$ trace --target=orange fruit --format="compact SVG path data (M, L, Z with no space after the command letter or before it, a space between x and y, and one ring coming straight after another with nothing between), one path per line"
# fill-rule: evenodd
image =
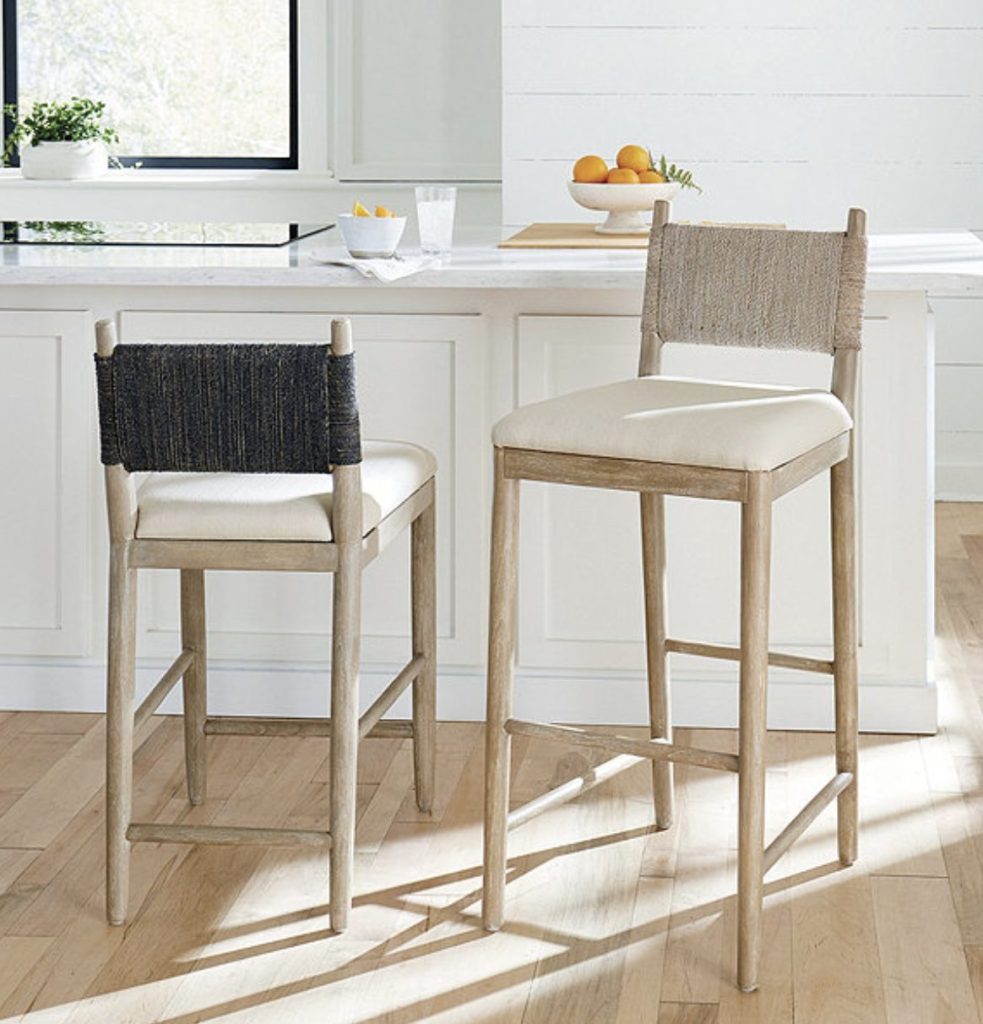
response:
M370 217L371 213L360 201L356 201L353 206L352 212L354 216L363 217Z
M650 169L651 164L649 152L646 148L638 145L626 145L621 148L617 155L617 166L621 168L630 169L639 174Z
M640 183L652 184L663 183L665 182L665 178L658 171L652 170L646 170L639 173L639 179Z
M606 180L608 184L638 184L640 180L638 175L632 168L614 168L608 174Z
M573 169L573 180L577 182L592 183L602 183L606 180L608 171L607 164L601 157L594 155L586 155L577 160Z
M391 218L396 216L394 212L385 206L380 205L375 208L375 216L378 218L386 217L387 218Z

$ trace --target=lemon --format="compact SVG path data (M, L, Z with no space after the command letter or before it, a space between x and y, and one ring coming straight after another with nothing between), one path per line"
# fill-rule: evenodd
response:
M375 217L385 217L392 218L396 216L394 212L385 206L380 205L375 208Z
M353 216L364 217L370 217L371 213L360 201L356 201L353 206L352 210Z

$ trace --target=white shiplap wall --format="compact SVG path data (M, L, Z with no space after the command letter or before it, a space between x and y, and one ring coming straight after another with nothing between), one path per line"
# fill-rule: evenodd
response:
M983 0L751 0L727 5L719 0L693 0L673 5L647 0L503 0L503 220L510 226L534 221L591 219L565 193L572 161L592 151L611 159L621 144L638 141L692 169L705 195L683 194L675 205L679 218L779 222L810 228L839 225L849 205L866 206L875 233L983 226ZM983 302L937 299L939 359L937 396L939 484L942 495L983 497Z

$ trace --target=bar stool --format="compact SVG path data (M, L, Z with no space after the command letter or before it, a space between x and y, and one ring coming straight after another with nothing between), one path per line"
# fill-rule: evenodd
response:
M838 802L838 859L849 866L857 856L857 620L853 427L866 267L865 212L851 209L846 234L670 224L668 202L656 202L644 293L639 378L573 393L520 408L498 423L493 433L495 476L492 535L484 842L483 918L486 929L497 930L504 920L507 831L647 758L651 760L656 824L668 829L673 817L672 762L737 772L739 778L738 985L747 992L756 988L761 946L763 876L834 798ZM520 479L640 492L651 741L514 719L512 714ZM741 588L740 647L729 647L667 638L665 623L665 545L664 498L666 494L741 502ZM830 470L834 657L828 661L768 651L772 501L825 470ZM763 843L767 674L768 664L833 675L836 730L836 773L766 849ZM672 743L667 656L671 652L740 661L739 755L690 748ZM816 351L832 355L831 391L766 387L660 376L660 346L673 342ZM617 752L613 759L509 813L510 736L525 735Z
M350 321L333 321L330 344L116 344L113 322L103 319L96 326L100 429L111 542L107 687L107 918L112 925L126 922L130 844L137 841L244 844L303 844L330 847L330 916L333 930L345 930L351 906L358 742L367 736L413 737L417 805L426 812L432 806L435 762L435 459L429 451L407 443L361 441ZM331 718L305 719L209 717L206 705L205 571L210 569L332 572ZM211 734L330 736L330 806L328 830L195 826L131 821L133 734L183 678L185 750L188 795L192 805L204 802L206 787L205 736ZM362 571L407 527L411 529L412 657L372 705L358 717ZM134 711L137 570L180 569L182 651L139 708ZM413 721L380 721L408 685L413 684ZM150 473L137 489L131 472Z

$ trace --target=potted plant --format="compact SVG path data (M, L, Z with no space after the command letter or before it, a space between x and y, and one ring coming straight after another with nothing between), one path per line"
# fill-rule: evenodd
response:
M107 170L109 162L107 144L120 141L116 130L103 123L105 103L75 96L69 102L36 102L27 116L19 117L16 106L10 105L3 110L13 125L8 133L4 150L4 163L9 165L12 152L19 149L21 169L24 178L43 179L81 179L98 177Z

